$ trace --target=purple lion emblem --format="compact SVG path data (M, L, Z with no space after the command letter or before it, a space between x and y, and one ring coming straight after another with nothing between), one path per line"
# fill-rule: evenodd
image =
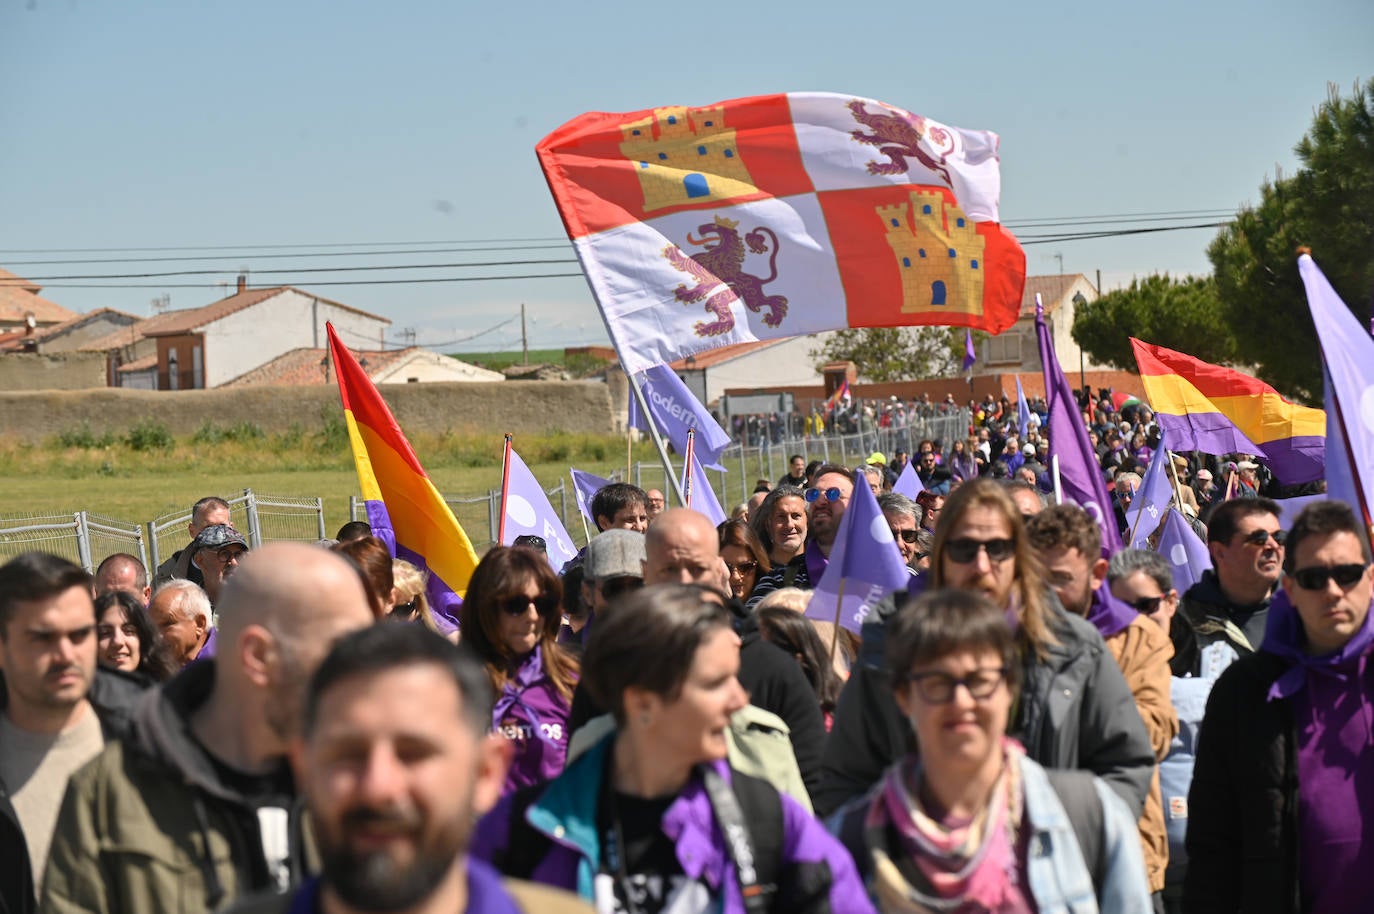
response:
M673 267L691 276L695 284L689 288L686 284L677 285L675 299L685 305L705 300L705 309L716 318L710 322L700 321L693 326L698 336L711 337L727 333L736 326L730 304L740 299L754 313L766 312L762 321L769 327L778 328L787 312L788 300L784 295L765 295L764 286L778 278L776 263L779 243L776 235L771 229L761 226L750 231L742 241L737 230L738 222L717 216L713 222L700 225L696 231L703 237L695 239L689 231L687 238L689 244L705 249L688 257L678 246L669 245L661 252ZM761 278L743 271L746 244L751 254L768 254L769 276ZM711 290L723 284L726 288L720 288L708 297Z

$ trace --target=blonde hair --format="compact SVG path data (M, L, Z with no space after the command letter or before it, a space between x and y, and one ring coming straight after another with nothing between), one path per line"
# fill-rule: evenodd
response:
M415 615L418 622L424 627L438 634L439 630L428 602L426 590L427 588L428 574L406 560L393 558L393 585L399 596L398 603L406 603L413 599L417 602Z
M800 614L804 614L813 595L813 591L800 589L795 587L784 587L769 593L761 599L755 608L756 612L767 608L780 607Z

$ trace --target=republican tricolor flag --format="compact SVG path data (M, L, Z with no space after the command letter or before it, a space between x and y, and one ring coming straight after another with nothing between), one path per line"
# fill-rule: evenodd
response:
M700 107L671 106L621 114L585 113L554 131L536 146L541 165L624 367L630 373L723 345L850 327L954 325L998 333L1017 321L1026 264L1020 245L999 224L1000 177L996 134L950 127L871 99L826 93L787 93L737 99Z
M393 546L395 556L429 571L427 592L432 609L456 622L461 598L478 560L472 545L441 495L430 480L378 390L336 334L332 324L327 324L330 357L335 369L345 420L369 522L375 534Z

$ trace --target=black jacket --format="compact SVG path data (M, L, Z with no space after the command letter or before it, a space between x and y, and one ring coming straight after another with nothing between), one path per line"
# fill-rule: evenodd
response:
M1220 676L1210 694L1201 730L1188 802L1189 818L1186 840L1188 867L1184 885L1184 910L1190 914L1222 914L1244 911L1248 914L1294 914L1301 910L1299 878L1297 740L1291 702L1266 700L1270 686L1287 668L1285 661L1268 653L1256 653L1233 662Z
M1085 769L1104 779L1138 815L1142 813L1157 761L1132 695L1118 667L1097 631L1089 623L1064 611L1050 593L1048 601L1051 627L1060 644L1052 647L1045 662L1032 653L1023 658L1023 686L1010 734L1022 741L1030 758L1047 768ZM868 791L889 765L915 749L914 737L892 698L889 673L884 668L884 622L893 615L907 594L882 600L862 628L862 654L839 698L822 764L821 785L812 797L818 812L825 816Z
M5 849L0 855L0 914L27 914L36 910L36 903L31 864L25 838L4 781L0 778L0 848ZM137 680L121 672L98 667L87 697L99 719L104 739L107 743L125 737L129 731L134 707L144 689ZM8 704L3 675L0 675L0 714Z
M1270 598L1250 606L1236 605L1223 594L1216 571L1208 569L1197 583L1187 590L1180 601L1178 613L1187 623L1195 640L1191 645L1177 638L1175 630L1171 627L1171 636L1175 641L1176 658L1188 652L1194 658L1200 658L1200 651L1213 643L1224 641L1243 657L1257 650L1263 639ZM1196 675L1200 674L1197 664L1200 659L1195 659L1194 667L1186 672Z

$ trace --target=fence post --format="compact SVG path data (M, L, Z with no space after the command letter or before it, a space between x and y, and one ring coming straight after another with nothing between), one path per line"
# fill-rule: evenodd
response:
M489 541L497 545L501 545L497 540L499 525L499 498L500 494L498 490L489 490L488 500L489 512Z
M147 567L150 580L161 563L160 558L160 552L153 520L146 523L148 535L148 548L150 561Z
M89 529L87 525L87 515L85 511L74 512L74 526L79 562L88 573L94 573L89 536Z
M357 508L358 496L350 495L349 498L349 521L355 521L358 519L357 512Z
M560 500L560 517L565 530L568 528L568 517L567 488L563 480L560 478L558 488L558 492Z
M323 541L327 537L324 515L323 497L315 497L315 505L317 512L319 539Z
M249 527L248 536L250 548L255 549L260 548L262 544L255 494L247 487L244 491L245 503L245 511Z

